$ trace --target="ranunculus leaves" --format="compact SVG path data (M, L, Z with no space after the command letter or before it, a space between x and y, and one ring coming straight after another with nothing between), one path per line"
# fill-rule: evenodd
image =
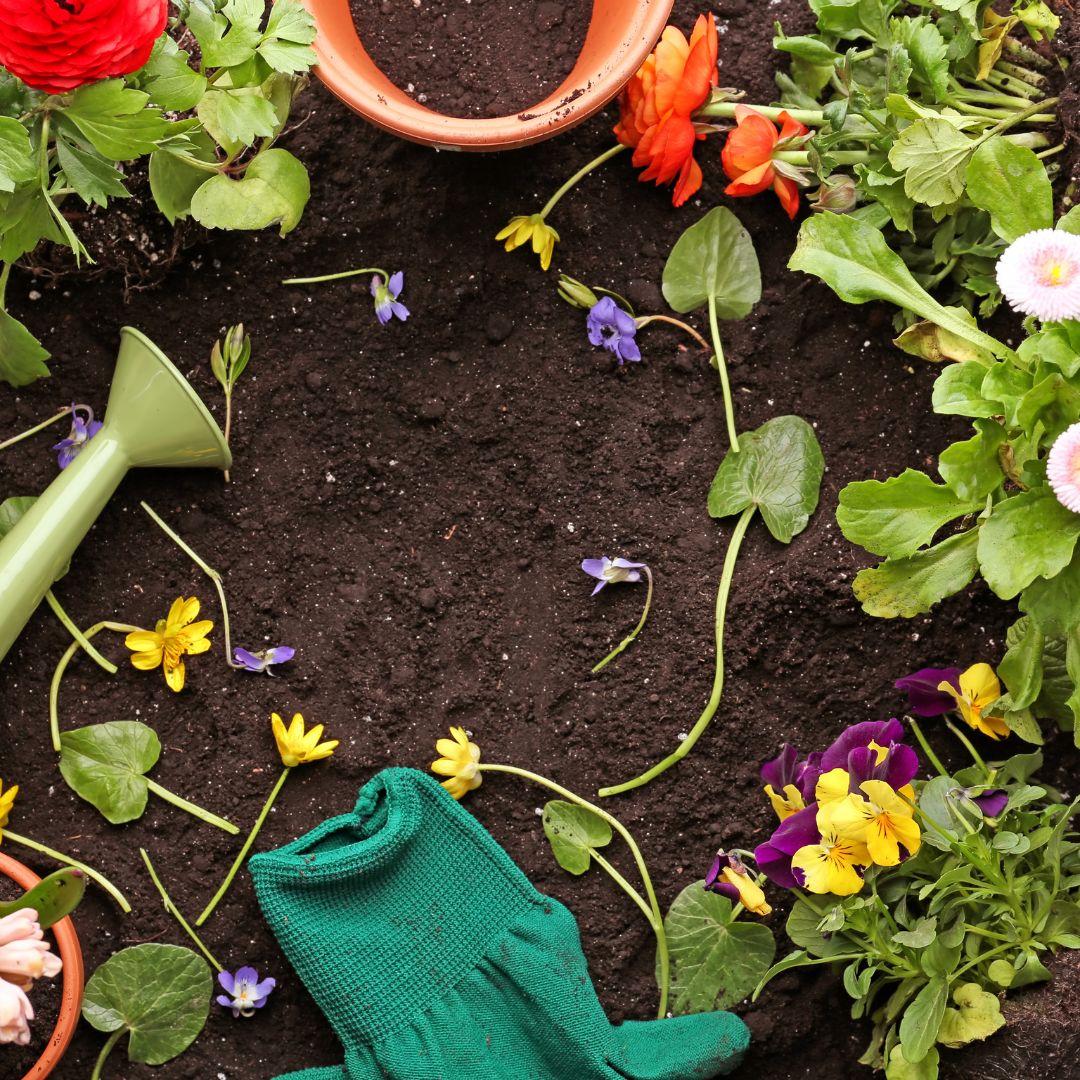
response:
M562 800L551 800L545 805L542 820L544 830L556 860L562 868L575 875L583 874L590 868L592 850L607 846L612 841L612 831L607 822L588 809Z
M51 374L45 363L51 356L24 325L0 307L0 378L14 387L20 387Z
M82 87L75 91L70 104L59 113L62 121L69 121L106 158L116 161L126 161L151 152L170 127L170 123L157 108L148 107L148 94L126 87L122 79L109 79Z
M734 919L731 901L726 897L706 891L701 880L682 889L664 919L671 963L670 1010L677 1015L729 1008L751 993L771 965L776 950L772 932L760 923L741 922Z
M752 239L733 212L725 207L715 207L680 236L672 249L663 271L662 288L665 299L676 312L685 313L697 309L711 299L715 302L718 317L722 319L740 319L750 312L761 296L760 270Z
M150 1065L159 1065L172 1059L188 1048L201 1032L207 1020L214 981L207 963L190 949L171 945L147 943L120 950L98 967L86 985L82 1009L83 1018L99 1031L110 1033L126 1029L129 1033L128 1056L130 1060Z
M0 192L12 192L18 184L26 182L34 178L36 170L28 129L19 121L11 117L0 116Z
M797 416L780 416L768 421L756 430L740 435L740 450L729 452L719 467L709 491L708 508L710 515L717 518L739 513L751 506L756 506L775 539L787 543L805 528L818 502L824 467L824 459L814 431L806 421Z
M137 721L112 721L88 726L61 733L61 756L59 766L64 779L79 796L93 805L114 825L137 819L144 813L148 797L148 782L144 775L156 764L161 752L160 741L151 728Z
M235 180L223 175L214 176L198 188L191 201L191 215L207 228L235 229L261 229L274 224L280 224L280 235L284 236L298 224L310 195L310 180L304 167L291 153L279 148L274 148L261 153L251 161L242 179Z

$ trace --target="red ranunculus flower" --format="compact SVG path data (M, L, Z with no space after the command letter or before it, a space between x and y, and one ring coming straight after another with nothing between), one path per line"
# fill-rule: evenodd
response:
M634 149L633 164L638 167L647 166L638 178L642 181L653 180L659 185L676 181L672 202L679 207L701 187L702 171L692 155L696 142L706 136L695 131L692 114L706 102L718 80L717 62L718 40L713 15L699 15L689 42L679 28L666 26L659 43L626 87L620 99L621 118L614 131L620 142Z
M799 174L799 168L772 160L775 150L799 145L803 136L809 135L809 129L795 120L784 110L779 114L780 132L774 123L751 107L739 105L735 107L736 128L728 135L721 156L724 171L732 181L725 190L726 194L736 197L754 195L772 186L789 218L793 219L798 211L799 199L799 185L791 174Z
M61 94L92 82L129 73L145 65L155 42L165 27L168 0L0 0L0 64L31 87L52 94Z

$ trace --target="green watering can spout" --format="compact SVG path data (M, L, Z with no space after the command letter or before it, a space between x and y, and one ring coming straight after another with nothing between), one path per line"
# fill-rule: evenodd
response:
M124 328L103 426L0 543L0 662L131 467L208 467L228 469L232 455L218 426L194 390L156 345L134 328Z

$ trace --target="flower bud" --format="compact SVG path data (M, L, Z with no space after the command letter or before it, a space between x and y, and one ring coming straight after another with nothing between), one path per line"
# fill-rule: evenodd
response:
M851 212L857 204L857 189L855 180L845 174L835 173L826 178L813 196L811 207L815 210L842 214Z
M560 274L557 287L559 295L562 299L574 307L589 310L595 306L598 301L598 296L588 286L566 274Z

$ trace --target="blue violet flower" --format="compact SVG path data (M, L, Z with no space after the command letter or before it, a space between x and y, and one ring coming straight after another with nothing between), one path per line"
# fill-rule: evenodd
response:
M594 346L601 346L615 355L620 366L626 362L636 362L641 360L641 354L635 339L637 324L633 317L615 303L611 297L604 296L589 311L586 322L589 340Z

